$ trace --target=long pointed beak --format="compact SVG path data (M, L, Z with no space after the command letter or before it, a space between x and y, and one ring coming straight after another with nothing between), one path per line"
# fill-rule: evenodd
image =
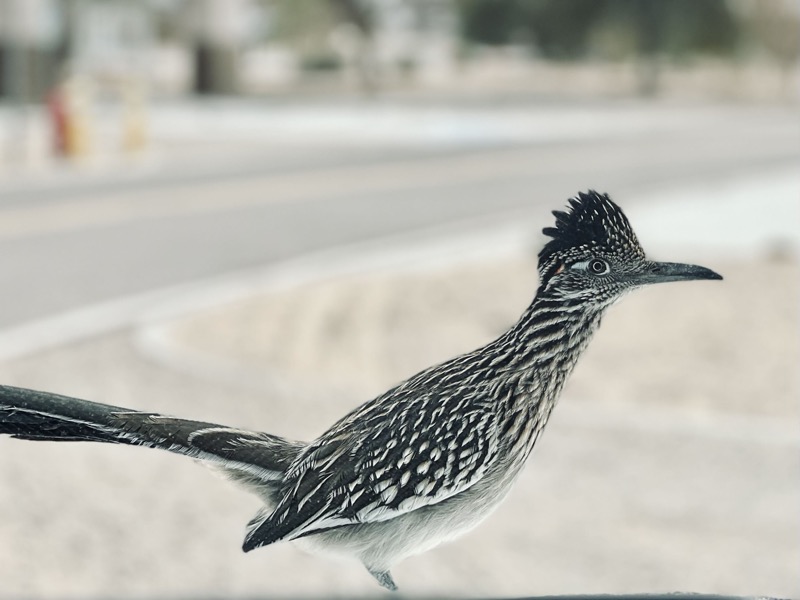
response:
M658 262L650 262L639 274L634 276L635 284L642 285L675 281L702 280L723 280L722 276L715 272L707 268L696 265L678 263Z

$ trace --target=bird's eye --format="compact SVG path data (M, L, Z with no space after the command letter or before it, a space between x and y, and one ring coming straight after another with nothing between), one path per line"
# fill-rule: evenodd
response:
M588 264L588 270L592 273L598 275L607 273L609 270L609 265L604 261L600 259L591 259Z

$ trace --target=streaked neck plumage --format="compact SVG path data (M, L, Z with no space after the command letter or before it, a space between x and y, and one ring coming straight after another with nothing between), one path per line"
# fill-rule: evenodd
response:
M503 335L484 349L493 355L498 374L506 387L505 393L501 396L507 410L498 411L505 416L500 424L500 439L508 440L510 455L518 457L515 462L523 463L545 425L567 379L600 323L605 308L583 302L573 302L537 295L516 324ZM525 447L522 453L513 452L519 444Z
M525 381L552 385L554 376L560 380L560 385L569 374L597 328L605 309L582 302L571 302L560 299L537 296L512 328L503 336L511 346L515 347L515 367Z

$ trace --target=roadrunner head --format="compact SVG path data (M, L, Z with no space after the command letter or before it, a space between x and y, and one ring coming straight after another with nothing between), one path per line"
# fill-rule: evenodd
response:
M723 279L720 275L706 268L694 265L648 261L627 218L622 211L607 195L590 190L570 199L568 211L552 211L556 218L555 227L547 227L542 232L552 238L539 253L540 284L537 296L570 302L581 303L601 308L611 304L628 291L647 284L681 280L708 279Z

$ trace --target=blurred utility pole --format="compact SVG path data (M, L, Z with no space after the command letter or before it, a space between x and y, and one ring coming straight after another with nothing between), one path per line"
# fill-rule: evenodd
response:
M53 0L0 0L0 101L4 100L13 108L8 114L8 127L0 141L0 163L6 158L11 162L27 162L37 154L35 149L37 144L36 116L31 110L31 106L43 102L56 70L56 44L58 37L56 13L57 8Z
M663 43L663 25L665 21L666 13L661 2L647 1L641 0L633 5L635 9L634 18L637 26L639 55L637 67L638 91L642 96L652 96L658 93L659 89L661 67L660 62Z
M7 98L16 103L23 104L42 101L53 78L56 67L55 49L58 33L56 26L56 7L53 0L0 0L0 98Z
M233 94L239 92L238 61L238 46L245 24L247 0L197 0L186 5L186 10L197 11L193 16L196 26L194 60L195 64L195 91L200 94Z
M352 25L358 36L358 45L355 58L355 67L362 90L367 93L374 93L379 87L379 69L375 58L374 43L374 36L376 27L374 9L370 3L363 0L329 0L338 13L342 20Z

